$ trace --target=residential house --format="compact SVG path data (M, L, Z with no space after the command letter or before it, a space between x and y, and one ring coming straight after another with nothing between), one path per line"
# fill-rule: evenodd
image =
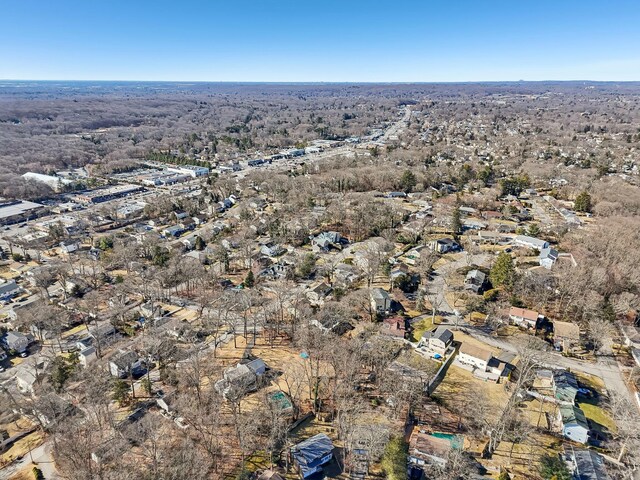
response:
M414 284L415 282L414 276L411 274L407 265L403 263L397 263L391 268L389 276L391 283L395 286L399 286L403 288L408 285Z
M275 280L275 279L284 278L293 270L292 266L282 262L278 262L265 268L258 273L258 277L270 279Z
M326 297L330 295L333 289L324 282L320 282L320 283L310 288L306 293L306 295L310 302L315 305L319 305L323 304Z
M427 247L423 245L417 246L413 248L406 253L404 257L407 264L412 265L416 265L420 259L423 251Z
M292 447L291 454L295 465L302 479L310 477L315 474L322 471L323 467L332 460L333 454L333 444L330 438L324 433L320 433Z
M472 345L467 342L463 342L460 348L456 360L461 364L472 368L474 375L487 379L500 382L501 377L507 377L514 367L508 363L513 359L507 359L505 355L494 357L491 351L478 346Z
M97 359L97 352L95 347L92 346L81 350L78 354L78 359L81 366L85 368L92 362Z
M460 347L457 359L461 363L474 367L484 372L488 371L489 363L493 356L489 350L471 344L467 342L463 342Z
M80 246L78 242L62 242L59 244L62 252L66 254L70 254L79 250Z
M570 351L580 345L580 331L578 325L570 322L554 321L553 324L553 329L554 347L563 351Z
M574 374L565 370L554 370L552 374L552 385L554 392L554 397L561 402L573 405L575 401L579 388L578 382Z
M256 480L284 480L284 477L283 477L278 473L272 470L265 470L258 476Z
M384 318L381 331L382 334L388 335L399 338L405 338L407 332L406 319L403 317L393 317L389 318Z
M141 314L147 319L161 318L168 313L159 303L150 301L140 305L139 309Z
M130 351L120 351L117 355L112 358L109 363L109 370L112 376L120 378L125 378L130 375L138 375L143 369L142 362L137 353Z
M286 252L285 248L278 244L268 243L269 244L262 245L260 251L264 255L271 257L275 257L281 255Z
M598 453L592 449L574 448L569 446L565 448L563 458L572 476L572 480L612 480L607 471L605 465L604 458Z
M371 290L370 299L372 308L377 314L382 316L390 313L392 306L392 302L391 298L387 292L381 288L375 288Z
M63 282L65 291L67 294L76 296L84 292L89 288L89 284L83 278L79 277L73 277L68 279Z
M188 236L181 239L181 242L187 250L191 250L195 248L197 241L198 235L192 234Z
M263 376L266 372L266 365L263 360L258 358L244 363L239 363L235 366L228 367L223 374L223 378L215 383L215 389L221 394L228 398L239 395L243 395L248 392L257 389Z
M26 360L16 374L16 383L19 390L24 393L34 394L34 386L42 377L49 364L49 360L42 358L43 357L37 358L33 357Z
M418 347L424 347L437 354L443 357L446 356L447 351L453 342L453 333L445 327L440 326L424 333L418 344Z
M512 241L511 236L505 234L497 231L478 231L477 236L472 237L477 243L500 244L506 244Z
M451 434L441 435L435 435L420 425L415 425L411 433L409 443L408 460L410 464L420 467L427 465L433 465L445 467L447 462L447 458L452 450L462 448L462 441L459 436Z
M29 368L23 368L18 371L15 377L17 386L19 390L23 393L27 394L34 394L34 386L39 376L36 373L35 369Z
M17 331L8 331L4 336L2 340L3 345L9 350L21 353L26 351L30 342L29 337Z
M478 220L474 219L464 219L462 222L463 228L466 230L483 230L487 228L487 224Z
M549 242L534 237L523 235L517 235L514 240L515 245L521 246L529 248L536 249L541 251L549 246Z
M252 209L258 211L262 210L267 207L267 201L261 198L257 197L250 200L249 205Z
M464 290L470 290L477 294L483 293L487 285L487 275L483 272L479 270L475 269L468 272L465 278L464 285Z
M541 316L538 312L522 308L515 307L511 307L508 314L511 321L515 324L522 327L531 328L535 329L537 325L538 320Z
M183 226L181 225L174 225L163 230L162 233L164 237L179 237L185 230Z
M0 286L0 299L5 300L11 298L21 292L22 288L18 285L14 279L3 282Z
M562 433L565 438L584 444L588 442L589 438L589 424L583 411L578 407L574 405L562 405L558 407L559 413L559 420L562 426Z
M557 250L550 247L546 247L541 250L539 256L539 264L545 268L551 269L557 260L559 256L559 254Z
M471 216L476 214L477 212L477 210L475 208L471 207L462 206L458 208L458 210L462 215L467 216Z
M333 231L329 231L327 232L323 232L315 236L310 237L313 251L318 252L326 252L333 248L341 250L343 244L348 243L346 239L342 237L340 233Z
M430 248L439 253L445 253L457 251L461 249L460 245L451 238L443 238L435 240L429 242Z
M349 331L353 330L354 326L350 323L342 320L338 320L331 316L323 316L319 318L312 318L309 323L314 326L318 328L325 333L333 333L337 335L343 335Z
M173 212L173 215L177 221L179 221L187 219L189 216L186 212L182 211L176 211L178 212Z
M356 269L354 266L343 263L339 263L335 269L334 274L334 278L335 282L347 287L357 281L359 277Z

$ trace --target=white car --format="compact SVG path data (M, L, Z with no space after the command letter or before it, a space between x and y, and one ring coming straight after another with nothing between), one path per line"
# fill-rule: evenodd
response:
M26 358L28 356L28 352L24 351L22 352L20 352L19 355L21 358Z

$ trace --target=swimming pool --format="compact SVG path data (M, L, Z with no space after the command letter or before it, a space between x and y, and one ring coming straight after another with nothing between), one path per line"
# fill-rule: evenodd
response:
M450 442L452 447L455 449L461 450L463 447L464 438L459 435L441 432L432 432L430 435L436 438L446 439Z

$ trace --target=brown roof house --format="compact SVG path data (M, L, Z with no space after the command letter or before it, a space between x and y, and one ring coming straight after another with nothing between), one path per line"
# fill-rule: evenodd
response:
M508 314L511 321L515 324L522 327L531 328L535 329L537 324L538 319L540 316L538 312L522 308L515 307L511 307Z
M416 425L413 429L410 437L408 457L409 463L419 466L430 465L436 465L442 467L446 466L448 454L454 449L459 450L463 448L464 437L460 435L450 434L443 434L426 430L424 426Z
M564 351L570 351L581 345L580 344L580 331L578 325L570 322L554 321L553 324L553 330L554 344L555 348Z
M396 317L384 318L381 333L392 336L400 338L404 338L407 332L406 321L404 317Z

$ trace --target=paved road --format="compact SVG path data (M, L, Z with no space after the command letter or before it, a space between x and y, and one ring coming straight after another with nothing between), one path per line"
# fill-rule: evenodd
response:
M0 474L0 478L9 478L26 468L29 467L29 471L32 467L31 462L31 457L33 460L41 470L46 480L56 480L60 478L56 470L51 453L51 446L50 442L46 442L32 450L31 455L27 454L19 461L13 463L3 468Z
M603 379L607 391L620 393L625 396L632 404L637 405L632 393L629 390L624 380L617 362L612 356L600 356L596 363L591 363L570 357L566 357L554 351L545 352L545 359L544 366L551 368L565 368L570 370L598 376ZM476 328L466 328L471 335L487 344L508 352L517 353L517 347L505 339L492 336Z

